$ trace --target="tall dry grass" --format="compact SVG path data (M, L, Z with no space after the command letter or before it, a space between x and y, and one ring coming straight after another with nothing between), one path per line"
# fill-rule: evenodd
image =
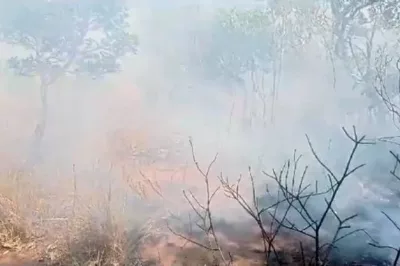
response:
M178 163L170 161L174 159L168 156L168 149L174 148L175 142L170 143L164 125L156 129L146 123L138 128L110 135L113 140L109 142L105 141L106 137L101 134L94 136L87 136L92 140L84 143L89 145L84 147L77 145L77 163L82 157L89 158L98 152L100 158L103 153L112 152L113 160L101 162L100 168L107 168L110 162L113 167L112 172L105 176L97 176L96 170L88 175L80 173L75 169L69 173L63 170L57 174L56 167L37 166L39 169L21 170L19 158L29 145L39 107L31 102L27 96L13 95L7 92L0 99L1 103L8 103L0 108L1 115L8 118L7 123L2 124L0 143L3 148L0 152L0 252L24 254L33 250L35 260L40 260L49 265L137 265L145 263L142 257L142 249L153 236L159 233L160 216L147 206L146 200L160 199L163 188L170 189L170 181L178 175L182 182L186 175ZM27 113L30 123L25 123L25 119L17 120L13 117L26 117ZM176 196L175 190L169 194Z
M157 230L154 220L142 213L128 202L127 193L134 193L128 188L116 188L110 183L107 190L80 186L75 174L71 179L70 186L60 182L61 188L50 189L38 183L33 173L14 172L3 173L0 177L0 250L5 257L8 253L16 254L35 253L35 260L39 260L48 265L143 265L144 260L141 256L141 249L146 242ZM139 199L136 204L141 204Z

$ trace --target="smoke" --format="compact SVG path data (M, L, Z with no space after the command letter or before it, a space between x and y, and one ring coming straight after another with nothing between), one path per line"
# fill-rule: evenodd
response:
M269 118L272 112L270 99L267 101L266 121L261 121L259 112L264 104L259 99L249 103L258 114L251 127L243 129L242 117L243 99L242 87L251 92L252 80L246 77L241 86L207 80L193 74L194 35L206 36L199 48L206 50L217 8L224 6L243 8L248 7L243 1L219 1L218 7L211 1L189 3L182 1L139 1L132 4L131 20L132 30L139 36L140 44L137 55L125 59L122 72L100 80L85 78L63 78L52 87L49 96L49 119L44 141L42 157L36 174L37 182L53 187L68 182L75 164L79 178L79 184L90 194L94 180L105 190L110 182L122 191L125 184L121 175L123 166L134 172L130 178L141 178L138 172L139 166L133 164L129 152L123 153L129 145L151 149L165 146L169 149L180 149L172 156L170 168L178 168L184 164L193 166L188 139L193 139L196 156L202 167L206 167L216 153L220 155L212 170L213 178L221 172L232 179L247 174L247 167L251 166L256 178L257 186L261 188L269 181L262 173L281 166L286 159L291 158L294 149L303 154L302 164L311 166L306 182L318 180L322 186L328 184L323 172L311 154L305 136L309 136L316 151L335 172L342 172L352 145L344 135L340 127L350 128L354 125L359 133L371 139L381 136L396 135L396 129L391 121L372 124L368 117L369 100L351 87L354 81L343 64L329 61L317 39L306 45L302 51L285 55L273 115L273 123ZM390 144L377 144L361 148L353 164L366 163L365 167L347 180L335 203L335 207L340 213L362 212L355 225L375 230L374 235L387 244L395 245L398 237L389 226L382 226L384 219L379 210L395 213L397 195L392 190L397 187L389 172L394 162L388 151ZM0 81L1 148L2 168L16 167L24 161L40 108L38 85L34 79L16 77L4 68ZM178 193L184 188L195 189L200 183L194 170L173 184L171 174L159 173L152 177L162 184L164 197L169 199L140 203L146 213L151 213L154 205L162 209L187 209ZM239 208L228 208L223 204L218 204L218 218L241 219L242 214ZM11 47L2 47L2 61L15 52ZM316 211L324 207L324 200L313 203ZM266 88L271 90L272 76L267 76L265 80ZM197 187L197 193L202 193L201 187Z

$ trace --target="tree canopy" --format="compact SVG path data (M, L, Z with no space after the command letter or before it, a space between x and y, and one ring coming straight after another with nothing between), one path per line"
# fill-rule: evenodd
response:
M128 11L122 1L100 0L65 1L61 0L51 1L39 0L25 1L21 0L11 1L1 0L0 5L0 41L15 46L19 46L29 53L25 56L15 56L8 59L9 66L18 74L28 76L39 75L44 83L52 84L62 74L84 74L97 77L120 70L120 59L127 54L136 52L138 42L136 36L128 32L129 24L127 23Z

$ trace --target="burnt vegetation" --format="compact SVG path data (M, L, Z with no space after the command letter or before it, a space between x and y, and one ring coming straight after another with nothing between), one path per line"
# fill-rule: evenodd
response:
M400 260L400 240L386 242L378 228L371 230L363 209L377 217L380 226L390 228L400 234L400 222L397 218L399 193L397 184L391 187L390 209L373 206L360 206L353 202L347 202L355 208L344 208L340 197L346 197L345 193L362 193L354 186L359 182L369 183L373 177L367 174L382 154L374 154L373 147L378 147L393 160L393 165L379 170L379 176L387 176L400 184L400 136L371 136L357 126L341 127L343 143L338 146L348 147L348 151L339 158L326 157L307 133L303 140L308 146L308 150L296 150L278 168L257 170L249 166L245 174L234 179L222 173L215 175L219 157L217 153L205 167L198 159L195 141L190 138L188 145L191 163L202 182L203 190L183 189L183 198L190 211L184 215L171 213L166 217L128 230L129 221L122 222L127 206L114 210L113 203L112 180L107 185L107 191L102 194L102 205L80 206L86 199L78 197L78 180L74 170L72 190L57 208L65 216L51 219L37 211L50 197L38 200L37 206L30 197L45 197L40 193L24 198L29 204L21 204L24 180L20 176L41 162L37 160L48 123L48 93L62 78L87 76L96 79L122 71L122 57L139 52L136 35L130 32L128 7L123 1L36 1L28 3L0 1L0 41L14 47L21 47L30 53L27 57L12 56L7 58L7 67L19 76L38 77L41 109L32 140L32 147L25 159L24 167L15 172L10 179L18 189L17 196L0 193L0 247L4 254L31 246L50 232L63 232L63 239L50 239L54 245L46 243L40 262L52 265L164 265L160 253L158 258L146 259L141 254L158 246L159 235L155 227L164 229L163 235L172 235L185 242L176 256L181 265L238 265L243 258L247 264L268 265L398 265ZM399 17L400 4L394 0L376 1L372 0L354 1L327 0L322 4L309 0L306 5L284 1L272 1L263 7L246 10L232 9L221 9L216 12L208 32L197 30L187 59L172 67L183 68L198 79L208 79L212 83L229 87L227 94L237 94L242 101L243 109L238 120L240 131L246 133L259 127L266 132L276 123L278 97L288 59L309 49L323 46L323 55L329 63L332 90L338 90L339 71L353 82L350 86L367 107L355 114L366 118L376 129L391 123L398 132L400 124L400 66L399 39L382 44L375 39L378 34L398 35L400 26ZM161 186L139 169L142 161L148 164L169 159L170 154L161 157L160 147L142 152L134 145L128 149L134 166L143 182L131 184L143 195L152 190L156 196L167 202ZM220 218L220 209L229 210L229 205L216 208L216 197L223 198L222 204L231 204L242 211L247 218L238 226ZM34 219L25 221L23 215L31 212ZM363 161L365 153L374 158ZM63 204L69 205L66 209L60 210ZM26 207L24 212L19 204ZM52 226L45 224L51 220Z
M349 142L353 144L341 173L334 173L331 168L319 157L307 135L307 140L313 156L324 171L327 182L320 180L309 184L307 176L308 166L301 168L301 156L294 152L293 158L288 159L280 169L273 169L271 173L263 172L266 178L273 180L272 186L267 188L262 197L263 192L257 192L253 174L249 167L248 175L251 186L251 196L246 196L241 192L240 187L242 176L235 182L231 183L228 178L224 178L222 174L218 177L220 184L211 192L209 171L217 159L216 155L204 172L200 167L195 156L193 144L190 140L194 163L204 179L207 197L204 204L190 191L183 192L186 199L200 223L189 219L189 233L179 233L169 227L170 231L181 238L214 254L213 265L232 265L235 255L218 238L216 225L223 227L228 226L213 220L211 206L212 199L219 190L223 190L225 196L236 202L255 223L260 232L262 249L254 251L268 265L388 265L389 261L383 257L372 255L364 251L355 251L360 253L352 255L350 261L346 260L347 255L342 255L338 244L346 239L356 235L365 238L365 243L376 248L387 248L396 251L396 256L392 265L397 265L399 251L395 248L378 244L364 228L357 228L357 213L342 218L335 208L335 200L342 187L346 185L345 181L366 164L353 165L356 153L361 145L371 145L375 143L366 140L366 136L359 136L354 126L351 134L343 127L343 131ZM290 240L286 243L288 247L278 247L274 244L289 236ZM386 213L382 212L394 226L398 229L396 222ZM315 206L323 202L325 207L319 210L315 210ZM203 232L207 241L203 242L199 232ZM328 183L328 187L321 187L318 183ZM396 161L396 168L390 172L396 171L398 161Z
M194 212L204 221L202 226L197 226L212 242L207 246L191 238L193 233L184 235L171 231L192 243L220 255L218 265L233 265L235 256L228 246L224 246L218 239L216 230L224 231L225 224L212 221L210 203L215 193L220 190L242 208L259 230L261 248L252 255L262 254L261 259L267 265L398 265L400 257L400 248L379 242L360 222L362 211L343 216L336 208L336 200L342 190L351 191L346 188L347 181L368 163L355 164L356 154L362 146L389 144L387 152L394 158L394 167L381 174L390 175L398 181L399 154L395 151L399 147L398 136L386 136L373 138L362 135L354 127L350 129L342 128L343 133L352 145L345 162L340 171L334 170L318 153L314 147L310 138L306 135L308 146L316 162L323 169L323 174L310 183L308 176L316 174L308 173L309 166L302 166L302 156L295 151L292 158L288 159L281 168L270 171L262 171L268 185L265 191L257 189L254 175L250 166L248 172L248 181L251 185L250 193L241 192L240 186L244 182L241 175L235 183L222 175L218 176L219 184L203 206L193 193L184 191L184 195ZM346 60L346 68L354 75L354 88L361 87L362 94L370 99L369 113L378 125L390 118L397 129L400 118L399 111L400 82L399 56L397 52L389 52L387 44L380 46L374 43L375 34L382 30L379 26L392 28L397 17L395 13L399 7L396 1L330 1L335 20L334 26L335 41L330 54L330 60ZM261 85L254 78L255 72L260 71L262 76L270 71L275 75L278 70L273 63L279 59L268 56L264 57L253 50L243 56L231 57L224 53L221 60L228 66L218 65L220 71L226 71L224 75L232 75L232 66L241 65L234 76L242 78L250 72L254 93ZM266 20L277 14L277 10L262 16L262 10L251 14L244 12L233 11L236 19L222 25L234 28L229 34L233 35L243 27L242 36L249 34L248 27L261 16ZM210 167L215 163L215 157L204 172L199 166L193 154L194 162L204 179L208 196L210 191L209 180ZM393 230L400 230L399 223L385 210L380 210L382 216ZM332 61L333 83L336 87L335 61ZM363 238L361 248L348 243ZM290 234L291 241L286 242L286 247L278 244ZM355 26L366 29L363 33L355 32ZM383 253L376 250L386 250L390 253ZM356 44L360 39L365 45ZM250 38L258 36L254 31ZM267 30L256 28L255 32ZM265 66L272 63L272 69ZM276 84L273 79L273 91ZM271 51L272 42L268 46Z

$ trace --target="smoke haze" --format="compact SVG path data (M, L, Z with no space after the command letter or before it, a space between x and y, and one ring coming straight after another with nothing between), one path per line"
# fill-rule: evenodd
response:
M337 173L342 172L353 145L345 136L341 126L351 131L353 124L360 135L365 135L371 140L384 136L396 136L398 131L388 114L380 121L368 112L371 102L354 87L354 80L343 62L337 60L332 63L319 37L314 37L300 49L287 51L283 56L275 103L271 101L273 78L271 74L256 78L256 84L264 84L267 97L264 103L254 92L251 77L247 75L240 84L208 78L199 74L201 66L197 58L207 53L214 36L212 32L218 9L235 7L241 9L262 5L261 0L251 5L249 1L222 1L217 5L210 1L134 1L130 17L131 29L139 38L138 54L124 58L122 71L97 80L86 77L63 77L50 88L48 96L48 120L40 160L30 181L59 195L63 193L62 185L71 186L71 176L77 175L80 192L88 197L108 189L111 183L116 191L114 201L128 200L124 216L165 216L169 212L189 211L181 192L189 188L200 197L203 190L201 176L195 171L188 139L192 138L197 160L205 169L217 152L218 157L211 173L213 185L217 184L217 175L222 174L234 180L241 174L247 176L250 165L261 197L266 183L271 182L262 172L280 168L286 160L292 158L294 149L304 156L300 164L311 166L306 180L311 183L319 179L320 186L329 185L323 170L310 152L305 135L309 136L318 155ZM347 179L335 203L336 211L346 214L357 212L362 213L355 223L357 227L368 227L381 242L396 246L400 236L389 226L381 226L385 218L379 210L386 211L398 219L398 198L395 189L398 185L390 174L394 160L388 151L396 148L390 144L381 142L363 147L356 154L354 165L366 163L365 167ZM0 168L5 172L20 168L26 159L41 108L38 79L15 76L6 66L7 57L21 53L10 46L2 45L0 50L2 70L0 77ZM242 219L243 211L232 202L220 195L215 206L217 218L234 222ZM132 183L143 182L143 173L159 183L164 199L155 195L140 200ZM251 126L243 127L244 95L249 95L248 107L253 117ZM132 148L139 150L149 150L153 157L139 163L133 160ZM324 200L312 202L314 209L325 208ZM249 185L244 184L243 191L249 192Z

